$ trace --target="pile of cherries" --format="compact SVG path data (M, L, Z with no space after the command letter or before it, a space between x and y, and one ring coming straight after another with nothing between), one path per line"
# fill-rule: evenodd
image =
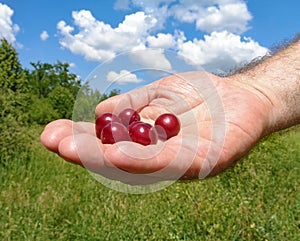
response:
M105 113L101 115L96 118L96 136L101 139L103 144L113 144L117 142L124 141L132 141L144 145L156 144L160 140L164 141L178 134L180 130L180 123L177 117L170 113L166 113L159 116L155 121L154 127L148 123L142 122L140 116L137 111L130 108L126 108L117 115L110 113Z

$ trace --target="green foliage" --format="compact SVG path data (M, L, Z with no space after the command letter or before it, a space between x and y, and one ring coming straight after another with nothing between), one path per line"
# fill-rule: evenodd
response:
M60 116L57 111L47 98L39 98L36 96L32 96L31 99L32 102L29 109L29 120L30 124L34 123L42 125L50 122L53 120L60 118Z
M35 94L36 94L41 98L46 98L53 90L57 86L61 86L67 88L74 98L76 97L78 91L81 86L81 81L76 75L69 72L69 64L58 61L57 63L53 65L46 63L36 62L38 63L31 63L34 69L29 72L30 83L31 87Z
M81 87L80 80L76 75L69 72L69 64L58 61L58 62L53 65L46 63L36 62L38 63L31 63L34 69L31 72L30 70L28 75L30 80L30 86L32 93L39 98L34 98L33 106L37 106L39 102L44 103L44 110L42 107L36 108L31 108L31 120L29 121L41 124L45 124L50 121L59 118L71 118L72 116L73 107L77 93Z
M109 98L117 95L120 94L120 90L116 89L112 89L114 90L111 90L109 94L104 93L102 94L100 99L99 102L103 101Z
M88 83L85 83L81 88L77 95L75 105L74 104L73 119L75 121L81 121L94 122L95 120L95 109L98 104L102 101L106 100L106 99L119 94L120 92L119 90L115 89L111 90L109 94L104 93L102 94L96 89L91 88Z
M43 63L39 62L35 63L31 63L33 70L24 70L19 62L17 50L3 38L0 45L0 131L1 135L0 144L0 164L5 164L8 162L19 158L28 160L27 155L30 151L32 139L31 130L30 128L36 124L44 125L51 121L61 118L72 118L73 108L77 94L81 87L81 80L74 74L69 71L69 64L60 62L53 64ZM102 95L97 91L92 91L86 84L78 95L76 114L78 118L89 118L94 122L94 110L99 101L119 93L115 89L108 95Z
M31 135L26 126L29 119L29 114L28 109L30 105L30 95L28 85L28 80L25 72L19 62L17 52L5 39L1 40L0 53L0 131L1 135L0 142L0 164L2 165L15 158L26 158L27 152L30 148L30 144L32 140Z
M41 124L45 124L55 119L64 118L72 118L74 104L77 97L74 118L78 120L94 120L94 110L98 103L112 96L119 94L119 90L113 90L108 94L100 94L98 90L93 90L86 84L82 87L80 78L69 71L70 64L58 61L54 64L36 62L38 63L31 63L33 70L24 70L19 62L18 55L14 47L6 40L2 38L0 48L0 85L1 89L0 106L0 117L5 117L9 115L22 124L29 124L34 123Z
M73 107L74 103L74 97L71 92L67 87L59 86L57 86L53 88L53 90L49 93L48 100L49 98L49 102L53 107L53 109L57 112L59 117L62 118L71 118L72 116Z
M19 61L17 52L16 51L11 44L9 44L7 40L3 39L1 40L0 51L0 88L3 89L9 89L15 92L20 92L22 93L27 92L28 88L28 79L26 78L26 74L21 65Z
M28 80L26 74L18 60L18 55L15 49L4 39L2 38L0 48L0 86L1 90L0 105L1 110L0 117L3 118L8 115L14 116L19 122L24 123L28 120L27 114L26 113L30 104L29 100L30 95L28 85Z
M34 129L31 129L21 124L16 120L14 116L10 115L5 116L0 118L0 131L1 135L0 140L0 165L8 165L12 161L21 160L25 160L25 162L29 161L28 155L32 150L32 145L34 142L33 137L35 133ZM1 176L1 171L0 174Z
M97 105L101 100L102 96L98 90L97 90L92 89L87 83L83 85L78 93L74 107L73 116L73 120L76 121L83 121L94 122L95 118L95 109Z

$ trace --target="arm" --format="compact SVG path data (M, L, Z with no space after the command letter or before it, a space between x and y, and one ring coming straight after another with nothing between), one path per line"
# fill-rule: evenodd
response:
M297 38L289 44L269 58L268 58L254 67L232 77L239 81L244 82L254 87L266 97L271 107L269 119L269 124L265 131L265 134L269 134L276 131L281 130L300 123L300 33Z

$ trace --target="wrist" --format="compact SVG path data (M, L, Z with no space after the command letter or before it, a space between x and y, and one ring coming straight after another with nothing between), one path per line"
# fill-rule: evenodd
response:
M265 129L265 135L281 130L300 123L300 45L300 40L299 38L282 50L258 64L254 67L243 72L237 75L239 80L247 85L250 89L262 98L268 110L268 116L267 125Z
M230 76L229 80L239 87L245 89L252 95L253 103L252 103L258 111L260 113L261 113L258 117L261 124L261 137L268 135L276 131L276 125L277 121L276 120L279 115L278 110L281 109L280 103L272 91L268 86L263 83L258 82L255 78L247 73L243 73L241 74L237 74ZM258 121L257 119L252 121Z
M257 76L250 76L252 77L247 76L248 78L247 83L252 90L252 92L256 94L261 99L264 104L264 108L266 116L265 124L262 136L265 136L280 130L288 127L290 120L287 108L282 99L281 96L282 93L274 91L274 88L268 84L269 81L263 77Z

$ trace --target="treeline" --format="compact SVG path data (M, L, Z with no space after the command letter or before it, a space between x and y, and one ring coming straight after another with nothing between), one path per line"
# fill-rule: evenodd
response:
M70 64L58 61L54 64L44 63L39 62L35 63L31 62L32 70L24 69L19 60L17 50L5 39L1 39L0 46L0 87L1 91L0 96L0 157L0 163L2 163L6 156L10 157L13 153L18 153L18 146L22 152L23 145L19 143L30 142L31 138L30 135L31 127L35 125L44 125L53 120L63 118L72 118L73 109L75 101L80 89L80 101L85 101L87 105L95 107L97 103L111 96L118 94L119 90L114 90L109 94L100 94L99 91L91 89L87 84L83 85L81 79L76 75L69 71ZM78 112L76 116L85 115L86 108L82 108L82 113Z

